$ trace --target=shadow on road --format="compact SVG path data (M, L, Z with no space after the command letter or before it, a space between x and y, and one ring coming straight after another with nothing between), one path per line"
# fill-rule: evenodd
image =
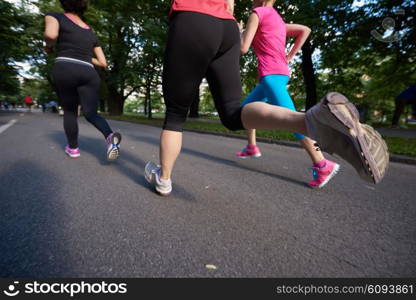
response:
M59 197L61 183L57 175L32 161L24 160L12 165L0 174L0 237L0 277L55 277L60 275L72 273L68 250L65 246L62 230L64 219L64 206Z
M280 175L260 170L239 164L235 161L226 159L216 156L194 150L184 147L182 149L182 153L187 154L208 160L244 170L262 174L280 180L292 183L303 187L308 188L305 182L290 178ZM159 139L147 136L140 136L137 135L128 137L133 137L139 140L139 141L159 146Z
M83 148L80 151L92 154L102 166L111 166L117 169L122 174L133 182L142 186L148 189L152 188L144 178L143 172L146 162L140 159L140 153L134 155L123 149L121 144L121 157L115 162L107 162L105 155L105 143L104 139L81 136ZM194 195L186 191L186 189L178 184L174 183L175 197L189 201L195 201L196 199ZM66 143L66 138L63 132L59 131L55 131L50 134L52 139L59 147L63 148ZM134 167L129 166L131 163Z
M130 154L126 151L121 150L121 157L115 162L111 162L107 161L106 156L106 150L105 139L93 138L82 136L82 146L81 151L88 153L92 155L96 158L100 165L105 166L111 166L115 168L121 173L135 183L143 186L148 188L148 185L140 171L144 169L145 162L138 157ZM55 131L50 134L53 141L61 148L66 144L66 139L64 133L59 131ZM138 168L133 168L130 166L128 166L126 162L130 162L135 166Z

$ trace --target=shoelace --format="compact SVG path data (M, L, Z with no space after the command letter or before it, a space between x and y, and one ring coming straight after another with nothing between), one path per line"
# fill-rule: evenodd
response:
M118 145L114 144L110 144L112 145L112 150L111 148L110 152L116 155L119 155L119 149Z
M313 167L309 169L313 170L312 171L313 178L316 180L318 177L319 176L318 172L319 168Z

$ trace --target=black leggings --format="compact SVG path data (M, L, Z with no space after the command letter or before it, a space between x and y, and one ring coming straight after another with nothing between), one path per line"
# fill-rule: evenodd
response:
M69 147L74 149L78 147L78 125L77 121L78 111L78 105L80 104L85 118L92 124L107 138L112 132L106 120L97 114L98 103L99 99L100 79L96 71L92 66L84 65L79 63L58 61L54 65L52 73L54 82L54 86L64 111L64 128L68 141Z
M191 12L179 12L174 17L170 25L164 62L163 83L163 92L167 108L163 129L182 132L182 126L186 119L191 104L197 95L200 83L206 77L218 112L223 125L231 130L237 130L244 129L241 120L241 109L240 105L241 93L240 66L239 62L240 54L240 38L238 26L234 20L219 19L208 15Z

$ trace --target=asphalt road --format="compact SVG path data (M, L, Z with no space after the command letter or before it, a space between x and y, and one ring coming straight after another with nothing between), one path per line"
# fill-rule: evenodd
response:
M149 160L157 161L159 129L130 123L109 121L113 128L123 133L122 156L117 163L106 163L104 140L98 131L81 118L80 125L81 158L72 160L64 154L65 139L62 128L62 117L50 114L0 113L0 128L14 118L18 121L0 134L0 277L416 277L416 166L392 163L384 181L379 186L371 186L359 179L352 168L343 162L341 171L323 190L312 190L305 185L310 180L309 161L301 149L260 143L264 157L256 160L237 160L233 154L243 146L243 140L185 132L183 151L174 170L174 193L166 199L152 192L143 176L144 163Z

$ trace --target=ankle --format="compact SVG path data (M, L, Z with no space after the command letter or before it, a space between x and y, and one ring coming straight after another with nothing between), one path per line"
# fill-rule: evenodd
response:
M165 174L163 171L163 169L160 169L159 174L159 176L160 180L165 181L169 181L170 179L170 174Z
M322 160L318 162L314 162L313 165L314 167L318 168L322 168L326 166L326 159L322 159Z

